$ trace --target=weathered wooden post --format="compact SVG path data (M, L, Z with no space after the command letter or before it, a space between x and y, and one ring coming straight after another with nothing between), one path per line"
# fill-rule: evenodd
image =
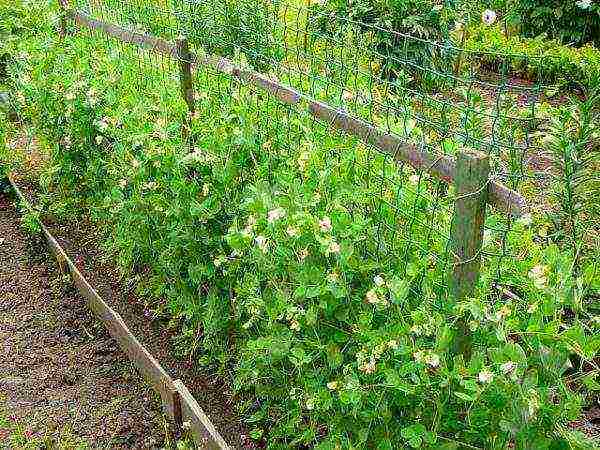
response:
M456 196L450 236L450 249L453 260L450 288L455 301L463 300L473 294L479 275L481 263L481 257L488 192L489 174L489 156L480 152L462 150L457 154L455 170L455 186ZM468 359L471 351L471 342L469 330L467 324L461 320L456 333L453 352L462 354Z
M185 37L181 37L176 40L177 53L180 69L180 81L182 94L190 112L193 113L195 109L194 91L192 73L192 55L189 49L188 41Z
M189 49L188 40L184 37L179 37L176 41L177 58L180 66L180 82L182 95L188 107L189 113L189 117L184 125L183 132L183 136L184 140L188 138L191 118L195 111L195 105L192 69L192 55Z
M69 7L68 0L58 0L59 5L60 9L59 24L59 35L62 39L67 35L67 16Z

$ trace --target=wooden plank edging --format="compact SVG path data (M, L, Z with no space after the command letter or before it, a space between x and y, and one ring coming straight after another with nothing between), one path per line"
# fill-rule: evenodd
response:
M120 347L156 392L160 395L164 412L170 419L175 421L176 426L181 427L183 421L189 422L192 436L200 449L215 450L230 450L231 448L221 436L195 399L181 380L173 380L150 352L146 349L129 329L121 316L104 301L88 282L44 224L39 220L41 230L62 272L69 272L79 293L86 301L88 307L103 324L109 333L118 343ZM8 179L19 200L30 212L34 210L10 175Z
M286 104L297 105L303 100L307 101L309 112L317 118L328 123L331 127L360 139L364 142L377 148L383 152L392 155L395 160L410 164L414 169L426 171L435 177L448 183L454 183L456 168L455 157L437 152L427 152L393 134L387 133L375 126L351 115L347 112L318 101L294 89L251 69L246 69L236 65L227 58L209 54L196 54L189 52L190 62L196 65L208 66L222 73L234 76L246 84L250 84L267 92ZM120 26L93 19L78 11L74 11L74 18L78 25L101 30L111 36L128 43L132 43L177 59L177 50L175 45L164 39L128 30ZM522 215L529 210L525 199L516 191L494 180L489 180L489 203L515 217Z

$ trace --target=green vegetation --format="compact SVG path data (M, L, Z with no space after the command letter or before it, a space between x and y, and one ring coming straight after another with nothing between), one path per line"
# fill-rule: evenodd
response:
M7 71L13 110L36 135L47 162L39 181L44 212L69 219L83 213L93 218L106 234L106 245L125 276L136 276L141 290L155 300L154 307L181 322L184 348L199 350L199 363L211 364L231 377L242 398L239 406L256 440L264 439L271 448L313 448L540 449L589 449L595 445L567 427L599 393L597 356L600 349L598 215L597 180L582 181L598 167L598 94L590 88L585 101L556 107L544 105L534 117L508 93L501 109L477 90L447 89L458 106L450 107L437 97L414 93L405 84L390 90L364 72L348 76L343 66L365 55L337 55L338 47L307 40L306 51L315 51L309 76L288 70L287 80L325 98L337 98L349 109L413 141L452 153L464 145L492 153L494 168L509 171L506 179L541 207L515 221L492 209L486 223L484 267L474 297L458 301L447 293L448 249L453 189L423 173L401 166L363 143L339 134L296 109L203 67L196 72L197 110L191 118L178 94L177 66L168 60L82 32L61 41L46 23L33 38L14 43ZM551 145L553 175L542 187L516 148L524 142ZM264 56L263 45L281 62L302 67L309 58L297 51L306 34L292 35L284 23L286 51L260 38L256 54ZM451 352L457 322L467 322L473 340L470 358ZM254 58L234 52L255 42L245 36L228 44L209 43L210 49L233 57L241 64ZM386 116L376 100L402 108ZM336 57L324 62L318 57L335 53ZM365 92L371 97L362 103L358 96ZM347 45L361 40L350 35ZM190 122L186 140L182 130ZM425 8L412 1L410 8Z

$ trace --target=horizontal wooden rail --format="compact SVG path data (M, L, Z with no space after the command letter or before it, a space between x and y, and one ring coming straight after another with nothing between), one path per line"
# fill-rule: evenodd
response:
M189 422L193 438L200 449L225 450L230 449L190 392L180 380L173 380L154 357L140 342L129 329L120 315L107 304L91 286L44 224L39 220L40 227L52 253L57 261L61 271L70 273L74 284L80 294L86 301L87 306L104 325L111 337L115 339L121 348L145 379L160 396L165 414L180 428L184 420ZM7 177L19 200L31 212L32 207L11 176Z
M210 67L220 72L234 76L244 83L250 84L268 92L284 103L295 105L306 101L310 113L317 118L329 124L332 128L343 131L392 156L396 161L410 164L414 169L426 171L435 177L448 183L453 183L456 175L456 161L453 156L425 151L395 135L387 133L373 125L351 115L347 112L318 101L294 89L255 71L237 66L226 58L208 54L194 54L189 52L190 63ZM77 24L99 30L126 43L131 43L177 59L176 45L164 39L128 30L120 26L89 18L86 14L76 11L73 15ZM488 202L497 208L514 216L520 216L528 210L525 199L517 192L494 180L490 180L488 186L489 191Z

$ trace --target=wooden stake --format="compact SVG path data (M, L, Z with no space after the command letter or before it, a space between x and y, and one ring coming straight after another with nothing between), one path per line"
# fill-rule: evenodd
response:
M180 67L180 80L183 97L187 104L190 113L194 113L195 109L194 91L192 73L192 55L189 49L188 41L185 37L181 37L176 40L177 55Z
M68 0L58 0L59 5L60 9L59 24L59 35L62 39L67 35L67 22L68 4Z
M489 157L485 154L473 151L462 151L457 154L455 175L456 197L450 237L450 249L453 256L453 270L450 282L451 293L456 301L464 300L473 294L479 276L481 261L481 251L483 239L489 179ZM470 333L466 323L460 321L454 343L454 350L456 354L463 354L466 358L470 358L471 344Z

